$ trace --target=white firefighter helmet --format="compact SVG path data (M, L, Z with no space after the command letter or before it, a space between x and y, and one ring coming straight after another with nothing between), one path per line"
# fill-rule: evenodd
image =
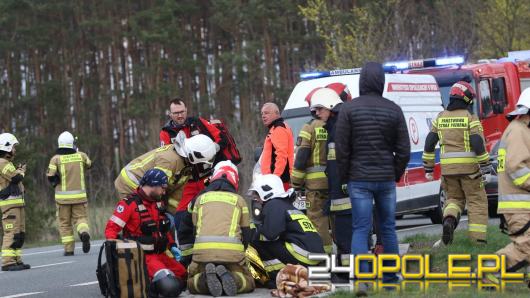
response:
M310 109L313 111L317 108L323 108L331 110L338 105L342 103L342 101L337 93L333 89L327 88L321 88L316 90L311 97L311 105Z
M520 95L519 99L516 106L516 109L508 114L508 115L513 117L519 115L523 115L527 114L530 110L530 88L526 88Z
M215 157L218 150L219 146L212 141L209 137L203 134L200 134L184 140L184 144L181 148L185 154L185 156L191 164L197 164L202 163L212 165Z
M258 195L263 201L267 201L273 198L279 198L277 197L283 198L290 195L292 192L285 192L283 183L281 179L277 176L273 174L267 174L265 175L261 175L257 176L250 189L249 190L250 192L255 191Z
M74 137L70 132L66 131L65 131L61 133L58 138L58 147L61 148L67 148L74 149L75 138Z
M9 133L4 133L0 134L0 150L3 151L8 152L12 152L14 145L19 144L18 140L17 139L13 134Z

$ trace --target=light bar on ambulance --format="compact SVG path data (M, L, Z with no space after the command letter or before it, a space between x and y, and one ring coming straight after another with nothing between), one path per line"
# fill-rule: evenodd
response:
M350 69L340 69L328 71L318 71L302 73L300 75L300 79L303 80L308 80L326 77L336 76L349 75L360 74L362 69L363 68L352 68ZM393 73L396 71L396 67L392 66L384 66L384 71L388 73Z
M406 61L390 62L383 64L386 66L394 66L398 70L412 69L419 68L434 67L450 65L460 65L464 63L464 56L449 56L451 57L446 57L423 59Z

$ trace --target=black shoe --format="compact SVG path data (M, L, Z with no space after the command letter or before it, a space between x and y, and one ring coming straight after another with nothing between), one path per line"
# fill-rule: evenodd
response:
M23 266L24 270L30 269L32 267L28 264L26 264L22 262L16 264L22 266Z
M217 274L216 267L213 263L208 263L205 268L207 286L209 291L212 296L217 297L221 296L223 292L223 287L221 282L218 278Z
M442 240L445 245L451 244L453 240L453 236L454 230L456 226L456 221L454 217L450 216L447 216L443 221L443 231Z
M264 285L267 289L277 289L277 286L275 280L267 280Z
M226 269L224 265L218 265L216 268L216 272L221 281L224 293L228 296L235 296L237 293L237 287L236 282L232 273Z
M74 254L73 250L72 252L64 252L64 256L73 256Z
M25 266L20 264L9 264L11 265L6 265L1 267L1 270L4 271L19 271L24 270L29 268L25 268Z
M82 242L82 249L84 253L88 253L89 252L91 247L90 240L90 236L87 232L83 232L82 234L81 232L80 238Z

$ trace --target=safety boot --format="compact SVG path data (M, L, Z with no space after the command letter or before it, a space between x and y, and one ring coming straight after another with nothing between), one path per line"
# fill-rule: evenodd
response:
M82 242L82 249L84 253L88 253L89 252L91 247L90 240L90 235L86 232L84 232L80 234L80 238Z
M73 250L72 252L67 252L65 251L63 255L66 256L73 256L74 254Z
M224 293L228 296L235 296L237 293L237 287L236 282L232 273L226 269L226 267L222 265L217 265L216 270L217 275L221 281Z
M23 267L24 269L22 270L26 270L31 268L32 267L28 264L26 264L22 262L17 262L17 265L19 265Z
M444 218L443 223L443 231L442 240L445 245L451 244L453 240L453 237L454 231L456 227L456 219L452 216L448 216Z
M1 267L1 270L4 271L19 271L24 270L29 268L25 268L25 266L18 264L14 263L16 264L5 265Z
M206 280L207 286L209 291L212 296L217 297L221 296L223 292L223 286L221 282L218 277L216 268L215 264L211 263L209 263L205 266Z

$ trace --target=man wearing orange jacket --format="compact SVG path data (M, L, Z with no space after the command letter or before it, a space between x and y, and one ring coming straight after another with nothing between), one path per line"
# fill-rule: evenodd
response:
M264 104L261 110L261 117L264 125L268 127L269 131L264 141L263 150L261 157L261 173L264 175L269 174L273 174L281 178L285 189L286 190L290 188L290 177L294 161L294 142L291 128L286 124L281 116L277 105L269 102Z

